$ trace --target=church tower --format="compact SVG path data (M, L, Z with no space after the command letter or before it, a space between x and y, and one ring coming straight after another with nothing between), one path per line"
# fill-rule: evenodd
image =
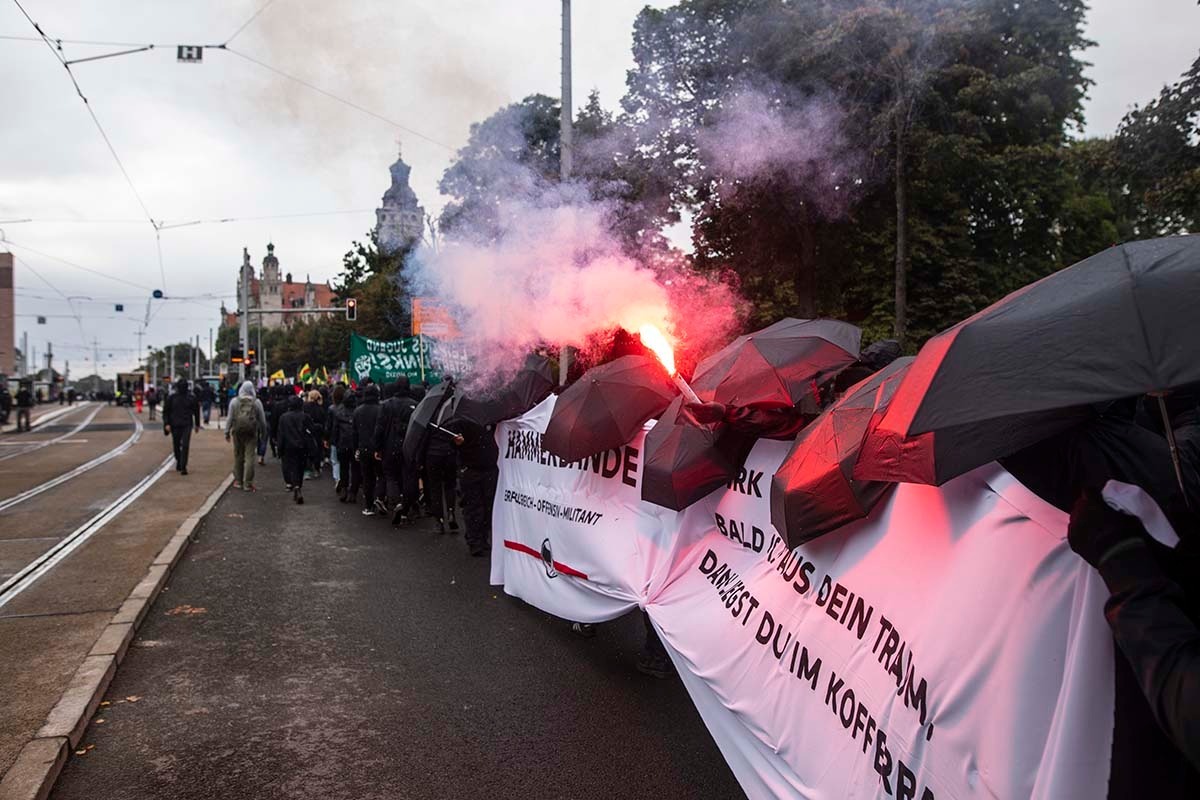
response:
M377 222L375 232L380 251L386 255L403 249L420 240L424 230L425 214L409 184L411 167L403 161L402 156L398 153L397 161L390 166L391 186L383 195L381 207L376 210Z
M260 305L264 308L278 308L282 306L282 302L280 290L279 261L275 255L273 242L267 244L267 253L262 262L262 279Z

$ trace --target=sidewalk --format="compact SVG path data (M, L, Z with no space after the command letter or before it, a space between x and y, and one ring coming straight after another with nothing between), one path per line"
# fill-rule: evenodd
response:
M0 724L0 798L6 800L15 780L6 773L29 743L39 739L56 752L66 736L80 715L79 731L89 718L87 686L103 691L106 671L122 656L134 623L141 620L137 600L148 603L166 577L167 567L153 567L181 527L229 476L228 447L217 432L206 431L193 436L188 476L179 476L172 468L28 588L0 605L0 650L4 655L0 676L0 695L9 700ZM99 513L142 477L153 472L170 453L170 441L152 426L137 445L105 466L30 501L45 508L32 513L53 522L46 532L65 537L85 518ZM29 535L6 529L0 537ZM94 674L96 665L105 666L101 674Z
M293 505L282 488L278 464L268 463L257 478L259 493L228 492L206 520L140 631L96 716L64 770L52 797L71 798L359 798L741 797L741 792L678 679L649 679L633 669L644 631L636 615L602 626L591 641L573 636L568 626L488 586L488 562L468 557L461 535L438 536L427 521L401 531L335 500L329 478L306 484L306 505Z

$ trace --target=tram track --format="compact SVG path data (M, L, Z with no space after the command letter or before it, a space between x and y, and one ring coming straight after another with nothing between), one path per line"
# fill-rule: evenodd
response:
M33 452L68 439L77 434L89 425L105 406L97 405L85 419L69 431L51 439L29 443L21 449L0 453L0 462ZM74 412L86 407L82 405L80 409L73 409Z
M143 434L144 426L133 412L129 410L130 417L134 424L134 430L124 442L112 449L47 481L0 501L0 514L13 507L69 481L94 469L123 454L136 444Z
M151 472L93 516L44 551L0 584L0 609L5 605L35 583L40 578L101 530L154 485L172 466L174 456L168 456ZM128 439L126 444L132 446Z

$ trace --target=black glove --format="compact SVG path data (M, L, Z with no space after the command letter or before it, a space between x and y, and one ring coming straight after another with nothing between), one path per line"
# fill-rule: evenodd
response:
M726 405L714 402L706 403L685 403L682 410L685 417L698 426L722 422L726 413Z
M1076 501L1072 508L1068 529L1068 543L1072 549L1094 567L1098 567L1108 558L1123 550L1144 543L1144 528L1138 518L1111 508L1095 490L1085 490Z

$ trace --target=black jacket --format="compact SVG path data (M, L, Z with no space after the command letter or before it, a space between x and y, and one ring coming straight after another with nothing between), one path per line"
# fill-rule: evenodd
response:
M310 417L300 408L284 412L279 421L278 444L281 454L301 452L307 453L311 441L312 431Z
M18 408L32 408L34 405L34 398L32 392L26 388L22 388L18 390L16 397L16 403Z
M381 411L381 407L378 401L378 394L373 392L366 392L364 396L363 404L356 408L353 415L353 450L358 451L367 451L364 457L370 454L373 458L373 439Z
M304 411L309 417L314 438L322 442L328 438L327 431L327 427L328 421L326 412L321 404L310 402L305 402L303 406Z
M458 460L461 467L474 470L497 470L499 454L494 435L494 425L483 426L473 420L459 417L446 422L445 428L463 436L465 441L458 449Z
M1196 768L1200 768L1200 629L1190 616L1187 600L1179 584L1172 580L1151 555L1147 545L1142 545L1113 556L1101 565L1100 572L1112 594L1105 606L1105 614L1118 645L1128 661L1156 719L1169 738Z
M354 450L354 414L356 409L347 408L343 403L333 407L330 411L330 416L332 421L329 439L331 446L340 450Z
M382 404L379 417L374 434L374 449L387 461L396 461L401 458L403 442L412 413L416 403L407 395L394 395Z
M186 388L172 393L168 396L164 405L162 414L164 426L170 426L182 429L191 426L200 428L200 406L197 400Z

